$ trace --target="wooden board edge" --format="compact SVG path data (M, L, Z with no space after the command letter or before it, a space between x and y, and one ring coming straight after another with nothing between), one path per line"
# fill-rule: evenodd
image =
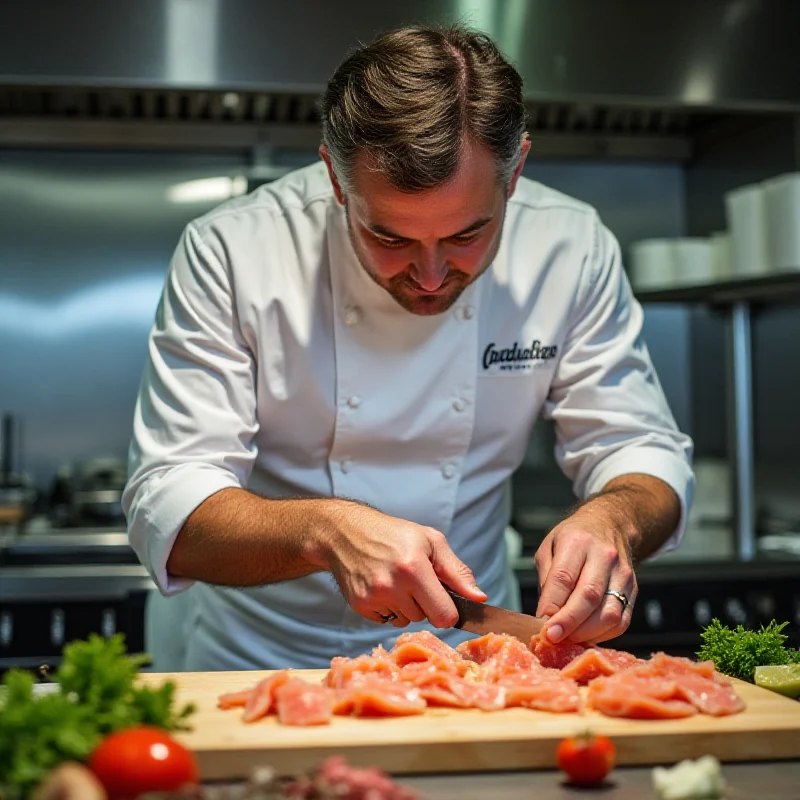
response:
M335 742L301 749L251 748L234 751L220 749L195 751L203 780L245 779L255 767L270 766L285 774L312 770L327 757L340 755L356 766L377 766L390 773L400 775L419 774L489 772L556 768L556 752L559 736L533 740L526 739L409 743L391 745L340 745ZM714 755L723 763L762 761L793 760L800 758L800 737L788 735L786 731L775 730L754 734L745 731L693 732L667 742L658 734L628 735L614 738L617 749L617 766L668 766L686 758Z

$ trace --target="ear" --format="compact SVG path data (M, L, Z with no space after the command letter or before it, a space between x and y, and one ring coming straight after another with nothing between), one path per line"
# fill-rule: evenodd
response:
M340 204L344 206L344 194L334 171L332 163L327 147L324 143L320 145L319 153L327 168L329 176L331 182L337 199Z
M508 190L508 197L510 198L513 194L519 177L525 164L527 156L530 150L531 143L526 132L522 144L520 158L518 164L509 183Z

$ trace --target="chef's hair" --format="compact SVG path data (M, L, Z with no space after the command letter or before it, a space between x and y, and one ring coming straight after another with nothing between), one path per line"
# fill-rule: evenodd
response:
M417 192L439 186L454 176L466 144L471 140L487 147L495 158L498 182L507 186L520 159L526 124L521 77L488 36L457 24L448 28L407 27L385 33L348 54L332 76L321 100L323 136L337 178L345 191L352 185L356 157L363 151L370 168L383 172L394 187L404 192Z

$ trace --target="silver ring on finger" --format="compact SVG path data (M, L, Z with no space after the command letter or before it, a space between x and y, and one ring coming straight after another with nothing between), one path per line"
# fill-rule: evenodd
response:
M398 615L393 612L388 613L390 614L378 614L382 620L384 624L392 622L398 619Z
M604 594L608 596L612 596L619 600L622 605L622 614L626 611L631 604L627 596L622 592L614 590L607 590Z

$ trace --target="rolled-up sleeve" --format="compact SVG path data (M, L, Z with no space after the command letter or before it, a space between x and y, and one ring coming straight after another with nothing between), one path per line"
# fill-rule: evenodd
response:
M203 501L223 488L246 486L255 457L254 438L257 431L253 356L240 334L228 268L204 241L192 223L185 230L171 262L149 341L149 350L134 414L133 435L129 452L129 479L122 498L131 545L163 594L173 594L190 586L192 581L168 576L166 565L172 546L186 519Z
M618 242L595 215L592 241L584 265L580 289L570 326L545 409L545 415L554 420L556 432L556 458L562 470L572 480L575 494L582 499L602 489L609 481L624 474L641 473L657 477L671 486L680 499L682 512L679 525L658 553L675 548L683 535L693 494L694 480L691 464L693 445L690 438L678 430L642 337L643 309L634 297L622 266Z

